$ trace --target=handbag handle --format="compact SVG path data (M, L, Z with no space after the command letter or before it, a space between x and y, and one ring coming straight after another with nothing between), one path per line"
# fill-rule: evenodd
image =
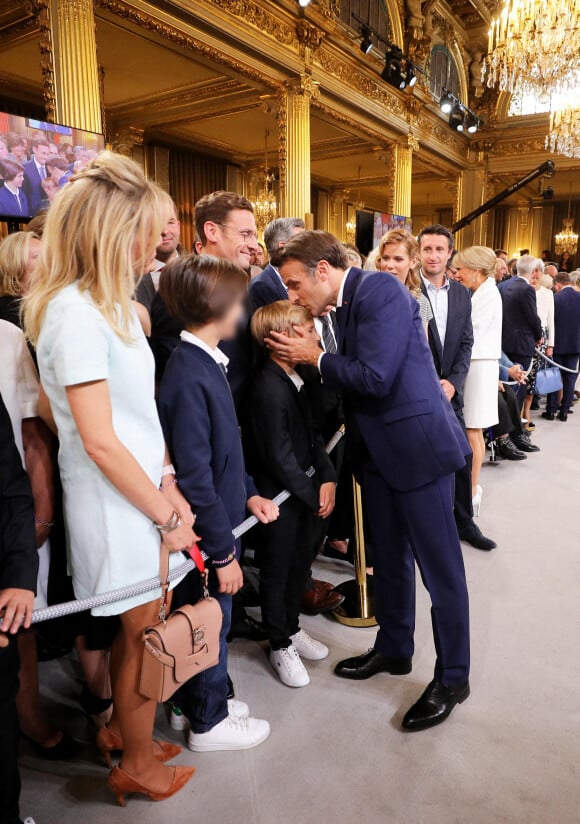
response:
M159 620L164 623L166 622L169 585L169 548L162 539L160 550L160 577L162 593L160 601ZM209 572L205 565L203 557L196 542L190 549L186 550L194 562L202 577L203 585L203 597L208 599L209 595L208 585Z

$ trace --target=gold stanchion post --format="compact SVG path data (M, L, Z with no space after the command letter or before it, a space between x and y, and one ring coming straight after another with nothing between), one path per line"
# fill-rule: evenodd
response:
M360 486L353 476L354 519L355 525L356 549L354 557L355 578L344 582L335 588L339 592L345 596L345 600L333 613L336 620L345 625L357 627L368 627L377 625L374 613L373 595L366 571L366 559L363 516L361 491Z

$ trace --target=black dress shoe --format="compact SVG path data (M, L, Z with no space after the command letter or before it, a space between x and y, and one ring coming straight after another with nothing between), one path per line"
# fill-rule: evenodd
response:
M527 456L521 451L517 447L509 438L500 438L497 442L496 450L498 455L505 460L516 461L526 460Z
M232 626L229 635L226 637L228 642L236 638L248 640L252 640L258 642L268 640L268 635L262 623L254 619L247 614L243 619L235 622Z
M366 680L379 673L388 673L394 675L402 675L409 674L412 669L412 658L393 659L386 658L373 647L362 655L346 659L337 664L334 671L337 676L353 680Z
M82 749L81 745L66 733L63 732L62 737L57 744L50 747L44 747L31 738L22 734L22 738L28 741L33 748L37 756L46 760L51 761L71 760L78 758Z
M568 414L567 413L559 412L558 415L558 420L564 422L566 422L568 418Z
M540 405L538 400L536 396L535 395L531 405L531 410L536 411L540 410Z
M540 448L532 442L530 438L525 432L521 434L516 436L511 436L510 440L514 443L518 450L529 453L534 452L540 451Z
M546 411L542 413L541 417L547 420L552 421L555 419L554 413Z
M470 687L468 682L461 685L447 685L434 679L428 686L420 698L405 715L402 724L403 728L409 731L420 731L444 722L457 704L464 702L470 696Z
M467 543L480 550L489 551L497 547L496 542L486 537L475 523L472 522L458 528L458 532L460 540Z

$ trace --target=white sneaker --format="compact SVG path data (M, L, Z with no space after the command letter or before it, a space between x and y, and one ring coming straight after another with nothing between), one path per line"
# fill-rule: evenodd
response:
M269 657L270 663L280 679L285 685L296 688L306 686L311 682L307 671L295 647L292 644L290 647L277 650L272 650Z
M24 820L23 824L35 824L35 822L33 818L29 817Z
M189 728L189 722L186 716L176 706L172 706L169 716L170 727L177 732L183 732Z
M230 715L207 733L194 733L190 731L188 738L188 747L191 751L198 752L226 751L245 750L255 747L264 742L270 734L270 724L265 720L250 718L242 718Z
M235 718L243 719L247 719L250 713L248 705L244 702L234 699L228 699L228 708L229 716Z
M329 650L327 646L312 637L303 630L298 630L300 631L291 637L294 646L301 658L308 660L321 660L327 658L329 654Z

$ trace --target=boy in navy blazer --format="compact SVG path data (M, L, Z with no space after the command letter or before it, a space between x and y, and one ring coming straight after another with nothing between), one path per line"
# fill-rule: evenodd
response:
M558 273L554 278L554 286L556 293L554 299L554 321L555 331L554 360L559 364L569 370L577 370L580 357L580 292L576 291L572 285L569 273ZM558 417L559 421L566 421L573 403L575 383L578 375L573 372L561 370L563 388ZM555 392L548 395L545 417L552 420L557 410L559 393Z
M301 659L320 660L329 656L328 648L300 629L299 616L315 545L320 542L320 518L328 518L334 507L336 474L319 433L314 427L304 382L295 370L295 363L270 352L253 383L248 451L250 467L258 485L269 496L287 488L293 495L282 507L279 520L261 528L260 559L260 597L263 621L269 636L271 665L283 684L292 687L306 686L310 680ZM319 346L319 339L312 316L307 310L285 300L272 303L257 310L252 319L252 335L263 350L265 338L272 329L292 336L294 327L299 327ZM311 478L306 472L312 465L316 471Z
M289 242L281 252L280 271L289 291L289 298L319 316L330 304L337 307L339 346L337 354L321 353L304 334L292 338L272 332L267 341L283 359L317 365L324 382L344 392L347 432L355 473L361 484L374 556L375 605L379 628L374 650L339 663L334 672L342 677L361 680L383 671L399 676L411 671L414 642L415 610L415 561L431 597L433 630L437 656L433 681L403 719L403 727L410 731L424 729L445 721L456 705L468 698L470 657L468 596L462 554L453 514L454 473L463 465L470 450L458 421L440 386L419 314L418 303L396 278L349 268L344 249L330 233L309 230Z
M219 663L192 679L177 692L174 701L191 723L188 747L195 751L245 749L258 745L268 737L270 729L266 721L250 718L248 707L243 702L228 700L227 655L227 636L230 630L232 597L243 585L243 576L239 562L240 542L232 537L232 529L245 519L247 509L265 524L277 518L279 507L259 495L252 479L246 473L237 418L227 376L228 359L218 347L218 342L235 337L242 313L246 287L246 273L233 263L205 255L180 257L165 268L160 278L159 293L167 310L182 326L181 341L169 359L159 391L159 414L176 473L176 481L196 516L196 530L201 537L200 549L205 553L210 571L210 593L219 601L223 614ZM199 600L199 575L192 573L175 588L173 606Z

